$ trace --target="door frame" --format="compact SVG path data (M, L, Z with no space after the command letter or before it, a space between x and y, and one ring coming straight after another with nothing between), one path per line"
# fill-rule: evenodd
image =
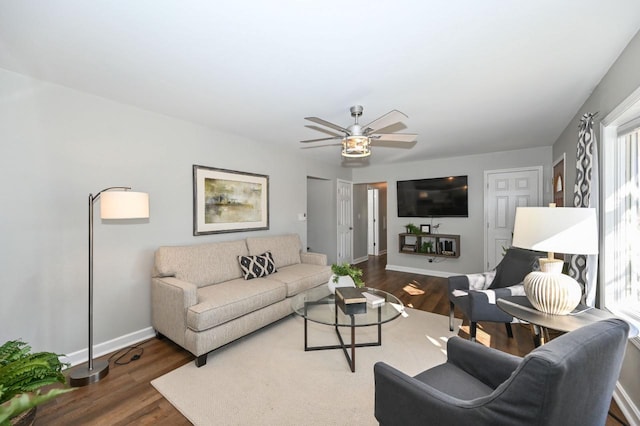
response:
M379 256L379 228L378 224L379 220L379 188L368 188L367 191L368 215L367 224L367 253L375 256Z
M345 259L349 263L353 263L353 239L354 235L353 228L353 182L342 179L336 179L336 230L337 242L336 263L342 263ZM340 253L341 244L340 241L341 234L340 223L340 198L339 189L342 184L346 184L351 187L349 201L350 205L349 212L350 218L349 243L349 257L345 257L341 258Z
M483 232L484 237L483 264L486 267L488 260L489 241L488 232L488 225L489 221L488 214L488 208L489 204L488 199L489 187L488 178L489 174L509 173L513 173L531 171L536 171L538 174L538 197L540 205L544 205L544 193L543 189L544 171L544 166L540 165L541 166L530 166L505 169L485 170L484 173L484 192L483 201L484 205L483 224L484 231Z

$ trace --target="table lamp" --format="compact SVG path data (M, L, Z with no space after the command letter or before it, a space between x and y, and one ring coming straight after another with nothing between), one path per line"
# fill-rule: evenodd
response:
M95 196L89 193L89 219L88 248L89 252L88 301L88 360L87 365L74 369L69 376L70 385L75 387L87 385L98 381L107 375L109 370L109 361L94 361L93 356L93 220L94 212L93 205L102 196L101 209L101 219L132 219L149 217L149 197L147 193L131 192L129 187L111 187L98 192Z
M598 253L598 232L595 208L554 207L552 203L549 207L517 207L516 212L512 245L520 248L548 252L547 258L540 258L540 271L531 272L524 279L525 294L535 308L548 314L565 315L572 311L579 304L582 294L582 288L576 280L562 273L563 260L554 258L554 253L591 255Z

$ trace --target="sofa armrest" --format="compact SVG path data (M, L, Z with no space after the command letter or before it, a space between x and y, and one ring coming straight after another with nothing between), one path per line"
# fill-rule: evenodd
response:
M187 309L191 306L197 304L197 287L195 284L177 279L173 277L159 277L157 278L152 278L151 289L151 304L152 324L155 330L161 333L179 345L184 346L185 332L187 327L186 324Z
M327 258L326 254L317 253L309 252L303 252L300 254L301 262L307 264L311 264L323 266L327 265Z
M484 383L494 389L507 380L516 368L520 365L522 358L460 338L456 336L449 339L447 343L447 354L448 362L456 366Z

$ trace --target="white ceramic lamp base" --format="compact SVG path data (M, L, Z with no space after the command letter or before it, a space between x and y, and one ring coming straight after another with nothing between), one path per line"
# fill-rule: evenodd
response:
M557 315L565 315L572 311L579 303L581 298L582 292L580 285L572 278L564 274L543 272L536 271L528 274L524 280L524 288L526 296L534 307L542 312Z
M338 276L337 282L334 282L335 274L332 274L327 284L329 289L333 295L335 292L335 287L356 287L354 282L352 278L348 275L342 276Z

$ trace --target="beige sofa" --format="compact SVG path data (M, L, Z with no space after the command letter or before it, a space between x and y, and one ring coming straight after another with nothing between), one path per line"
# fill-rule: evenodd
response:
M195 355L198 368L205 364L209 352L292 313L290 298L307 289L328 283L331 273L325 254L303 252L300 237L296 234L269 237L252 237L241 240L186 246L166 246L158 248L155 254L155 262L151 286L152 324L158 334L165 336ZM259 278L245 280L238 256L255 256L270 252L277 272Z

